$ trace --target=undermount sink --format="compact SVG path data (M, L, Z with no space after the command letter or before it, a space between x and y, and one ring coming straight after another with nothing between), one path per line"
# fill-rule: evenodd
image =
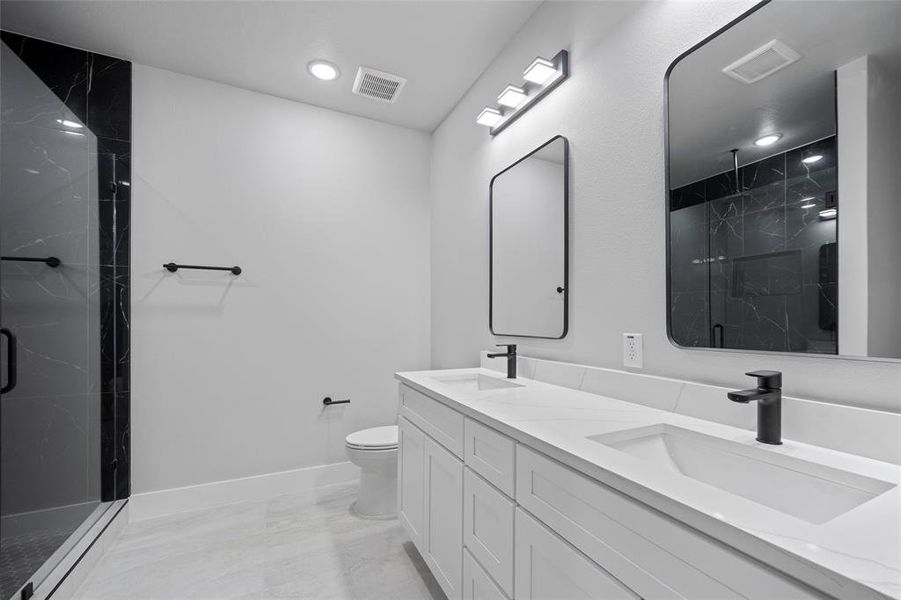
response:
M522 384L515 383L510 380L487 376L482 374L470 373L472 374L465 374L434 376L431 378L443 385L450 387L457 391L466 392L512 388L523 387Z
M711 436L668 424L656 424L650 426L591 436L589 439L638 458L650 461L671 471L814 524L822 524L870 500L892 488L894 484Z

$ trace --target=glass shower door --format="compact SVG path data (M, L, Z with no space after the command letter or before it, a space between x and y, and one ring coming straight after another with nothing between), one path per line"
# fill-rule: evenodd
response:
M57 95L3 43L0 73L0 259L0 324L5 332L0 343L3 392L0 396L0 599L7 600L29 582L36 587L107 506L101 502L100 254L98 160L97 139Z

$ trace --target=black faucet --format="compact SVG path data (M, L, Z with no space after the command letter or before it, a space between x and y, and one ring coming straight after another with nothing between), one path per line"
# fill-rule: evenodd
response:
M747 403L751 401L757 401L758 422L757 427L757 438L759 442L776 445L782 444L781 437L781 399L782 373L777 371L762 370L745 373L746 375L757 378L757 388L728 392L727 397L734 402Z
M511 379L515 379L517 375L517 344L498 344L497 347L507 347L507 353L488 353L487 358L507 357L507 378Z

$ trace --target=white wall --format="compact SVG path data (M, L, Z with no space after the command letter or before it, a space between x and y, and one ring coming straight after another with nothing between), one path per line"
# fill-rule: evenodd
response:
M841 166L838 189L840 226L838 230L839 311L838 328L839 351L845 355L868 356L869 311L868 226L868 135L869 57L864 56L838 68L836 72L836 99L838 130L838 161Z
M644 332L644 372L731 386L745 386L752 382L742 373L755 368L773 368L785 372L785 389L789 395L901 410L901 365L843 359L678 349L666 337L664 133L664 73L671 62L684 51L753 6L754 2L670 2L647 3L544 3L432 136L432 367L477 366L479 350L499 342L488 331L488 182L493 174L556 133L571 140L571 216L570 333L563 341L519 340L522 354L599 366L621 367L622 332ZM537 54L551 56L562 47L571 48L573 76L516 123L495 138L473 122L477 114Z
M901 225L901 187L898 182L898 159L901 154L901 74L899 64L892 70L878 60L871 61L869 82L868 135L868 200L868 221L869 253L868 270L869 295L868 312L869 318L868 355L901 358L901 326L899 322L901 307L901 237L898 230Z
M901 192L897 183L897 158L901 153L901 119L897 108L901 103L901 75L871 56L862 56L837 70L840 178L839 183L839 350L845 354L901 358L901 328L898 324L898 312L901 305L901 237L897 232L901 217Z
M397 413L393 371L429 367L428 135L161 70L135 65L133 98L134 158L132 233L132 416L133 492L138 493L346 460L343 445L346 433L363 427L393 423ZM160 265L168 261L243 267L243 275L194 271L165 272ZM322 409L322 397L353 398L349 406Z

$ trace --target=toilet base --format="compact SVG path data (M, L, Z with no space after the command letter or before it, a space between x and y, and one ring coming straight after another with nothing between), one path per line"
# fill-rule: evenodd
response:
M395 516L396 509L397 476L396 467L381 469L361 469L360 487L357 499L352 508L357 515L368 518L386 518Z
M361 450L348 447L347 452L349 459L361 469L360 484L357 499L351 510L357 515L367 518L386 518L393 517L396 513L397 477L397 448L382 450Z

